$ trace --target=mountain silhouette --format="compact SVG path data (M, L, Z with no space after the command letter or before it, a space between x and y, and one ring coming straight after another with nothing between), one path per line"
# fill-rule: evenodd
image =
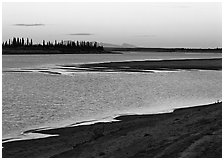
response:
M99 43L100 45L107 48L107 47L110 48L136 48L137 46L131 44L125 43L124 43L121 45L109 43L104 43L103 42Z

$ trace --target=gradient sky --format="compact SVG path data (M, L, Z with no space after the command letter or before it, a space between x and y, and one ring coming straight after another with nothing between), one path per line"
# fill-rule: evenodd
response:
M3 3L2 20L2 40L4 41L14 37L26 37L33 38L33 42L41 42L43 39L48 40L86 40L117 44L127 43L144 47L195 47L206 48L221 47L222 43L222 12L221 3L208 3L203 2L197 3L163 3L141 2L137 3L119 2L112 2L102 3L104 2L84 3L79 2L73 3L69 2L65 3L43 3L32 3L24 2L17 3Z

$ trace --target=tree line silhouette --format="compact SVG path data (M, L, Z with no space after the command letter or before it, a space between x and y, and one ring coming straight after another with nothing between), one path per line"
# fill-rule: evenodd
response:
M58 41L56 40L52 42L43 40L42 43L43 44L34 44L32 39L26 38L20 38L12 37L14 38L10 39L9 40L2 43L2 48L11 48L34 49L67 49L82 50L86 51L84 50L90 51L88 50L102 51L104 50L103 46L100 46L99 43L95 42L83 41L74 41L68 40L70 41L63 41L65 40Z

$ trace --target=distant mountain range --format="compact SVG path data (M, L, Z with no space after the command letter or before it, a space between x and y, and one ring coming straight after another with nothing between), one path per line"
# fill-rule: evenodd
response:
M106 48L136 48L137 46L131 44L125 43L124 43L121 45L113 44L109 43L105 43L101 42L100 45Z

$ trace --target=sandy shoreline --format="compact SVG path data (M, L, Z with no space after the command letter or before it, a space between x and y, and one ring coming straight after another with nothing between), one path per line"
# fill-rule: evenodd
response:
M188 108L176 109L173 113L169 113L150 115L137 115L119 116L116 119L121 121L105 123L98 123L91 125L72 127L59 128L40 131L34 131L34 133L53 134L57 134L60 136L39 139L16 141L3 143L3 147L2 151L3 157L43 157L94 157L175 157L222 157L222 103L215 103L213 104Z

